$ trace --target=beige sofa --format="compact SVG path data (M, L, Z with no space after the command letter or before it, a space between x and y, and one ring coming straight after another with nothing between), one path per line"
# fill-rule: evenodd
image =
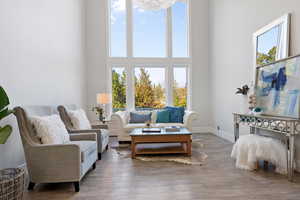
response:
M128 111L119 111L111 115L111 119L108 124L109 129L111 135L115 135L118 136L118 140L121 141L130 141L131 139L129 135L131 131L135 128L143 128L145 127L145 123L129 123L130 119L130 112ZM183 123L156 123L156 116L155 112L151 115L152 126L161 128L162 127L173 126L177 126L184 127L191 131L192 131L192 123L197 117L198 116L196 112L192 111L185 111L184 120L183 118ZM135 111L133 112L142 113L148 113L151 111Z

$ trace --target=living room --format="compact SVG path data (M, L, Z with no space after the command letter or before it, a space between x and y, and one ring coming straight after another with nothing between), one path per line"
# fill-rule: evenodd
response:
M278 21L289 24L280 32L285 34L285 53L277 60L292 59L300 53L299 22L300 2L296 0L243 0L151 0L147 1L137 0L0 0L0 57L1 75L0 84L9 98L8 108L15 112L0 120L0 127L10 126L12 130L5 138L5 144L0 144L0 171L6 169L22 169L23 179L22 189L16 192L17 198L8 198L4 188L0 192L0 199L180 199L300 199L299 153L299 140L289 133L297 132L297 116L277 119L265 117L255 105L250 115L239 115L248 109L248 98L254 90L256 75L255 51L259 42L259 35L254 39L255 33L275 27ZM239 150L239 144L245 142L249 144L251 140L241 140L259 129L252 120L272 120L288 126L295 123L295 128L279 129L287 135L287 153L283 173L277 173L280 166L265 158L256 160L257 167L246 170L239 168L231 153ZM73 144L73 148L79 147L80 155L69 156L68 149L53 148L53 154L46 148L46 154L32 149L50 145L43 141L39 144L26 143L24 133L31 135L31 128L23 124L25 116L30 117L32 107L35 115L55 114L60 124L64 124L70 138L77 142L83 138L94 142L95 153L82 154L79 144ZM154 149L150 152L158 155L139 155L138 143L145 138L142 130L148 125L153 128L158 128L160 132L152 135L154 140L166 143L176 140L183 149L178 152ZM101 132L91 131L79 132L68 127L68 118L76 108L82 108L86 114L92 128L96 127ZM139 109L152 114L141 122L129 123L129 117L140 121L142 116L130 112ZM180 126L180 134L170 134L162 141L160 135L173 126ZM254 137L262 143L269 138L280 151L286 147L272 137ZM76 178L58 179L74 171L80 175ZM100 121L95 106L105 113L104 123ZM247 95L236 94L237 88L246 89ZM55 164L55 169L49 173L45 168ZM160 113L167 110L169 119L165 120L166 113ZM170 120L179 116L174 112L181 112L178 119ZM0 173L0 187L3 181ZM240 121L247 123L239 126ZM242 86L249 86L249 91ZM80 164L74 161L75 156ZM185 109L182 113L179 108ZM128 128L131 123L134 127Z

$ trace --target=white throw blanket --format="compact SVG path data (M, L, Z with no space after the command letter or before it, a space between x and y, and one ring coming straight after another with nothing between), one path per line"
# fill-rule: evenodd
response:
M240 137L234 145L232 150L231 157L236 159L236 167L241 169L252 170L256 169L256 162L260 160L264 160L270 162L276 166L276 172L282 174L287 174L287 159L286 148L283 143L276 139L255 135L246 135Z

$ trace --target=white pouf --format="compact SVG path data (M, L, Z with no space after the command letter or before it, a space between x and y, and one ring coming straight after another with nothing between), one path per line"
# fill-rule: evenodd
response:
M245 135L240 137L234 145L232 150L231 157L236 159L236 167L239 168L249 170L256 170L256 161L262 160L270 162L276 166L275 172L282 174L287 174L287 161L286 148L284 144L278 140L272 138L255 135Z

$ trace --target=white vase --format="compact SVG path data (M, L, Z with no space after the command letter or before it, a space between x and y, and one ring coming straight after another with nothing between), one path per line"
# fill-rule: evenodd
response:
M239 101L240 102L239 107L239 113L242 114L248 114L250 110L249 109L248 96L246 95L238 95L240 96Z

